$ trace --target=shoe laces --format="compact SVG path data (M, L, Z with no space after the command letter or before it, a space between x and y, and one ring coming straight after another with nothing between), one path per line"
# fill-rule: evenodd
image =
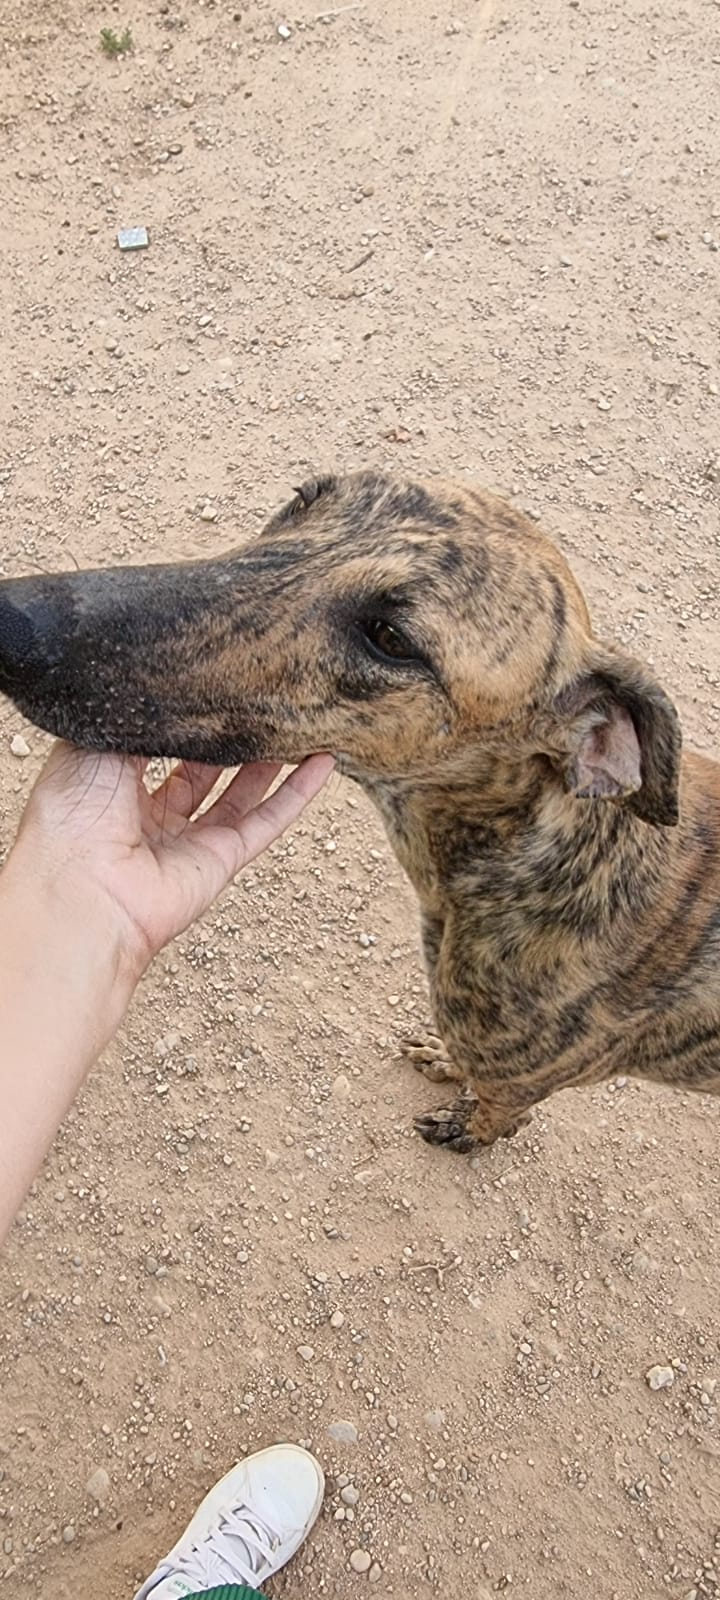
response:
M265 1516L250 1506L238 1506L220 1513L217 1521L202 1541L173 1561L173 1571L190 1580L196 1588L209 1588L235 1583L240 1579L254 1587L264 1570L272 1566L272 1558L281 1541L280 1533Z

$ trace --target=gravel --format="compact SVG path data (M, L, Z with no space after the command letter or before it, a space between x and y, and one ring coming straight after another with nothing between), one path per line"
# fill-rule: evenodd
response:
M111 1483L109 1475L105 1468L99 1467L94 1471L86 1482L85 1489L88 1497L100 1505L104 1505L110 1496Z
M354 1444L358 1442L358 1430L354 1424L345 1420L339 1420L330 1424L328 1428L328 1435L335 1443L341 1443Z
M648 1370L646 1374L646 1381L650 1389L654 1391L658 1391L672 1386L675 1379L675 1374L672 1367L659 1365L655 1365Z

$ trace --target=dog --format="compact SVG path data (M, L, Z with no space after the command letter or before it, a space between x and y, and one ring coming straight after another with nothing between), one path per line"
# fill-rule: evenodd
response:
M364 471L307 482L254 540L219 559L9 580L0 584L0 688L37 726L87 748L234 765L262 758L296 763L313 751L332 751L340 771L361 785L379 810L393 848L416 892L437 1034L407 1042L407 1052L430 1079L457 1085L449 1103L415 1120L423 1139L465 1153L515 1132L531 1108L557 1090L626 1074L717 1095L720 1082L720 767L696 754L682 758L677 710L650 672L618 647L595 638L584 598L565 560L533 522L501 499L473 488L412 482Z

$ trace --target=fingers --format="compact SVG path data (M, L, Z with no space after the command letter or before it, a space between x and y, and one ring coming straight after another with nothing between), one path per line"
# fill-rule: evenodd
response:
M247 764L238 771L228 786L203 816L197 820L197 827L224 826L237 829L250 811L259 804L268 789L282 769L280 763L258 762Z
M335 768L335 758L328 753L320 753L307 759L291 772L282 787L283 791L288 789L297 794L301 801L301 808L310 802L320 791L324 787Z
M150 801L153 818L162 827L172 815L187 821L202 804L214 787L225 769L196 762L180 762L170 773L163 783L153 792Z
M334 759L327 754L310 758L295 769L278 789L264 800L260 797L279 769L263 763L243 769L225 793L199 822L198 826L233 829L237 837L235 873L259 855L281 836L283 832L297 820L306 806L324 786L334 768ZM248 808L248 797L254 792L255 798ZM245 786L239 781L245 777Z

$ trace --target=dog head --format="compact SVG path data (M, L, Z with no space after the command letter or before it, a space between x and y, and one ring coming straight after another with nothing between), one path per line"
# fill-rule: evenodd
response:
M12 579L0 584L0 687L36 725L85 747L230 764L266 757L294 763L312 751L330 749L352 777L423 784L466 772L474 754L518 746L527 758L542 761L578 797L628 799L652 822L672 822L676 810L678 722L667 698L630 661L595 644L584 600L562 556L526 517L492 496L464 488L406 482L363 472L306 483L256 539L215 560Z

